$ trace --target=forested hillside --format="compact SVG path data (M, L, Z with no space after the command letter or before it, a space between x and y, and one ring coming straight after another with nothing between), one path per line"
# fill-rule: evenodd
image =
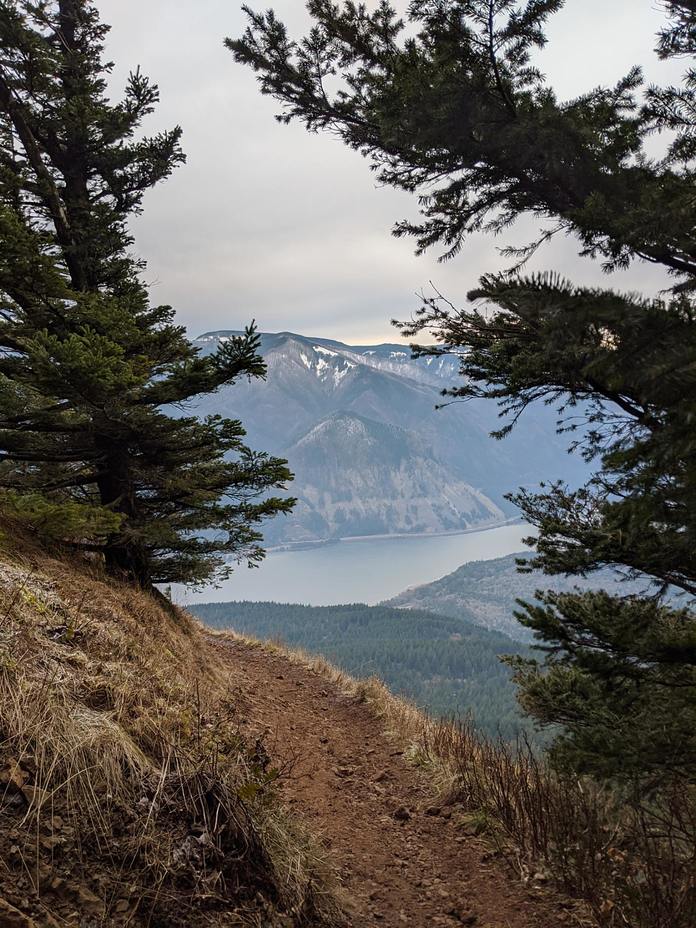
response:
M501 634L485 630L465 621L440 616L420 610L401 610L360 604L320 607L264 602L232 602L193 605L189 610L214 628L232 628L240 633L262 638L278 638L292 646L325 656L338 666L359 677L379 676L395 693L405 695L435 715L470 714L483 732L510 738L522 729L522 718L517 707L508 669L498 660L502 654L528 653L526 647Z
M517 600L535 601L538 589L549 589L558 592L570 592L574 590L608 590L620 595L636 594L649 588L649 580L622 578L617 572L608 569L597 571L588 577L545 576L541 571L519 572L516 561L529 555L528 551L499 558L466 563L453 572L433 582L408 589L383 604L408 609L425 610L473 623L484 628L499 631L520 642L530 642L533 634L516 619L514 613L520 609Z

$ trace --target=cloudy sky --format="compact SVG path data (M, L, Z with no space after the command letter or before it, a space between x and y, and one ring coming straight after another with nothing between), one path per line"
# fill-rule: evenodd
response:
M456 303L483 273L500 268L499 245L524 242L535 227L521 222L504 240L477 236L454 261L439 265L436 253L415 258L411 241L390 237L392 222L416 214L414 201L403 193L377 187L365 160L331 137L308 135L300 125L281 126L272 118L279 106L259 93L253 73L237 64L223 46L223 36L239 36L245 23L237 0L96 0L104 20L112 25L107 54L116 62L112 82L114 94L122 87L128 71L138 65L160 85L162 101L146 130L181 124L188 163L146 198L144 215L134 224L138 250L147 260L153 300L172 304L192 337L210 329L237 328L255 318L263 331L287 330L359 343L396 340L389 319L407 317L417 304L416 294L431 282ZM569 0L549 30L549 43L539 62L561 97L571 97L598 84L613 83L635 63L642 63L648 80L676 79L675 65L657 62L653 52L654 36L663 19L659 0ZM572 241L557 239L537 256L530 268L558 268L581 283L608 281L591 261L577 258ZM250 0L251 6L272 6L297 35L307 23L303 0ZM614 275L619 286L655 292L665 280L649 265L635 265L628 274Z

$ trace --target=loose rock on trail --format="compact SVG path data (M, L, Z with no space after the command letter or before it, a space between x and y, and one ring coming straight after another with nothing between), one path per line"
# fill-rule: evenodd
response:
M471 926L478 928L556 928L573 923L569 912L540 889L520 883L482 840L463 827L456 810L437 806L424 774L409 763L386 736L380 721L365 703L348 695L319 672L270 649L233 638L211 638L211 646L222 650L239 687L241 720L252 732L263 733L274 765L291 769L282 786L284 798L328 849L348 900L348 923L355 928L373 926L421 928Z

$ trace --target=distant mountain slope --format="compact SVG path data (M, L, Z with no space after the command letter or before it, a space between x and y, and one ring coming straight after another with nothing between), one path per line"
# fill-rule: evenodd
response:
M566 454L564 444L554 432L555 415L544 407L527 412L513 436L501 443L488 436L499 425L494 405L482 401L452 404L436 411L442 389L458 382L458 361L452 356L413 359L404 345L353 346L289 333L263 334L260 348L268 366L268 381L236 384L202 399L193 410L200 414L220 413L242 418L252 446L286 456L297 478L291 492L301 500L293 518L275 520L266 534L268 543L313 540L353 535L469 529L490 524L512 510L502 496L519 485L536 485L542 479L564 477L574 482L584 470L582 463ZM208 332L193 342L203 352L210 352L234 332Z
M504 519L504 513L490 499L461 480L451 467L433 458L426 443L415 433L347 412L338 412L321 420L286 451L296 474L293 490L300 501L284 527L287 533L300 541L318 535L329 538L361 535L455 530L471 525L494 524Z
M231 602L193 605L188 609L208 625L217 628L232 628L240 633L262 638L280 638L289 645L320 654L350 673L360 677L379 676L395 692L409 697L434 715L471 714L479 727L488 734L514 737L526 723L522 720L516 703L508 669L498 660L502 654L527 653L526 647L501 634L483 629L471 623L418 610L410 611L359 604L319 607L261 602Z
M382 605L409 609L426 610L476 624L508 635L515 640L523 642L531 640L531 633L515 619L513 613L516 608L516 599L534 600L536 589L567 591L574 589L605 589L623 596L645 590L647 581L623 581L613 570L601 570L585 579L576 577L548 576L536 571L530 574L517 572L515 560L524 554L513 554L502 558L467 563L453 572L431 583L408 589Z

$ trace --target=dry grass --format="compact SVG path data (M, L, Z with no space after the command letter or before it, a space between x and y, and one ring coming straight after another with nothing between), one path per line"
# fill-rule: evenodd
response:
M424 770L440 801L458 805L469 817L471 831L486 838L507 861L521 879L552 885L579 902L589 921L602 928L694 928L696 924L696 796L682 789L649 801L634 801L586 781L560 777L525 743L512 746L483 738L470 724L434 721L406 700L394 696L379 679L358 680L341 671L321 657L287 649L276 641L262 646L283 653L287 659L308 666L328 679L347 695L364 700L385 724L386 733Z
M234 686L195 622L183 611L165 607L150 595L100 579L99 574L24 547L23 557L0 552L0 823L0 897L35 916L40 924L68 924L75 911L91 913L101 924L216 925L335 924L340 920L330 870L316 844L286 817L275 794L278 772L269 768L265 752L245 742L237 727Z
M696 797L684 787L647 798L626 796L588 781L556 774L524 743L512 746L484 739L468 724L442 724L431 730L426 750L454 772L452 800L463 805L524 879L551 880L567 894L584 901L596 924L605 928L692 928L696 923Z

